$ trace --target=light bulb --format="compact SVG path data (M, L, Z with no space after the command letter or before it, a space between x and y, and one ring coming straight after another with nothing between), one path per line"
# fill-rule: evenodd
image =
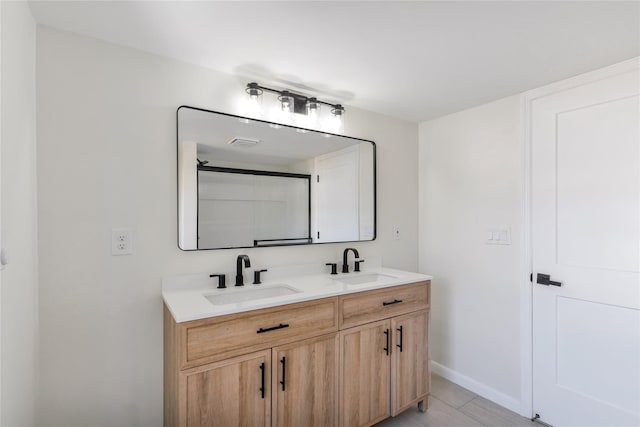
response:
M281 104L280 108L279 121L286 124L292 124L293 122L294 99L290 92L286 91L282 91L280 96L278 98Z
M344 108L338 103L331 111L332 115L329 121L329 127L331 132L336 133L342 133L343 129Z
M293 109L294 99L288 91L283 91L279 97L278 98L278 99L281 103L281 108L283 112L288 113L292 113Z
M307 114L307 126L314 128L317 128L319 119L320 111L320 104L315 97L313 97L308 99L306 104Z
M260 118L262 115L262 95L263 91L257 83L249 83L245 90L248 96L248 99L246 105L246 114L252 117L256 118Z

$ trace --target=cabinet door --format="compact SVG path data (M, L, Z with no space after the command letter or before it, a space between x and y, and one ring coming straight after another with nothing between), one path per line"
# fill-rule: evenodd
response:
M384 320L362 326L341 331L341 373L340 377L342 406L341 417L341 426L348 427L369 426L390 416L390 369L391 339L390 320Z
M337 426L338 410L338 334L335 333L273 348L272 366L273 378L272 384L273 426L309 427L316 426Z
M186 398L181 402L180 413L180 425L189 427L270 426L270 383L271 377L270 373L271 351L267 350L207 365L181 372L180 377L181 389L186 391Z
M411 405L423 400L426 407L429 390L430 374L428 351L428 322L429 314L428 310L424 310L391 319L393 335L392 376L392 416L397 414Z

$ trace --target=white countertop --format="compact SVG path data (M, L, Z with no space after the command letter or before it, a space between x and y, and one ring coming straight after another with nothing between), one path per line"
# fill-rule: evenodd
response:
M368 269L361 272L341 273L337 275L330 275L324 264L301 266L269 268L269 272L263 274L263 284L253 286L253 270L244 270L245 286L241 287L234 286L235 276L227 274L227 289L217 289L217 280L210 278L208 274L198 274L167 277L163 279L163 300L177 323L288 304L369 290L390 287L420 281L431 280L431 276L410 272L380 267L373 262ZM300 292L291 294L221 305L215 305L206 298L213 295L229 295L236 293L282 286L283 284ZM376 281L359 284L342 283L341 279L351 280L366 279L377 274ZM337 268L340 272L340 263Z

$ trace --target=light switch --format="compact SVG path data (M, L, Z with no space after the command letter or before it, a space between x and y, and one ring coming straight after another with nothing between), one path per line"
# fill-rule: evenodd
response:
M485 244L502 245L510 245L511 243L510 227L506 226L492 226L487 228L486 239Z

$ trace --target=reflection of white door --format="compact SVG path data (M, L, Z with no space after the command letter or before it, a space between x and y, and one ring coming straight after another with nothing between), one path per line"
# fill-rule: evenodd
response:
M317 216L317 225L316 242L325 242L351 241L359 239L359 154L356 146L322 156L316 160L316 171L319 179L316 184L317 200L316 210Z
M533 299L533 412L540 414L541 420L556 426L598 426L640 425L640 200L639 69L626 72L536 99L531 103ZM537 284L537 273L550 274L550 281L561 282L561 287Z

